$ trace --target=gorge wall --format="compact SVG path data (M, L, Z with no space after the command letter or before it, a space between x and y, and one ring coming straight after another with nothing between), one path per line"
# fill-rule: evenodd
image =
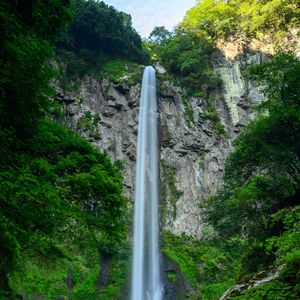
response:
M259 52L242 51L234 46L227 45L224 50L215 54L213 59L214 73L222 79L222 83L213 96L213 111L217 113L220 125L224 130L224 135L216 130L216 119L207 114L208 108L206 101L201 97L186 98L182 89L169 81L163 68L157 66L159 93L159 130L160 140L161 208L163 227L176 234L187 233L197 237L202 237L204 225L201 216L199 204L203 198L213 193L221 184L225 160L232 147L232 142L241 129L253 118L252 107L262 99L259 89L255 84L246 80L242 75L242 70L248 65L266 60L267 56ZM125 189L127 196L131 197L133 193L135 172L137 131L140 95L140 84L128 85L125 77L122 83L115 83L107 79L99 80L87 77L80 83L77 91L66 93L59 89L56 98L63 106L63 118L71 128L79 132L98 148L107 150L113 160L120 160L124 161Z

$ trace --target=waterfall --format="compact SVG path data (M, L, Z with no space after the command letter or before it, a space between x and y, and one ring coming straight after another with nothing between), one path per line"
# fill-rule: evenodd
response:
M158 197L158 153L157 130L157 110L156 87L155 71L153 67L147 66L144 71L142 86L138 132L137 155L136 177L135 188L134 223L134 233L132 281L131 300L161 300L163 291L160 272L159 248L158 243L159 238Z

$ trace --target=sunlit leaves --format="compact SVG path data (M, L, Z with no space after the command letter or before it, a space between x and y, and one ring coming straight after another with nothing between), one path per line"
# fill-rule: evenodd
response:
M298 28L300 13L299 1L295 0L268 0L264 1L246 0L234 0L230 1L214 0L204 0L199 2L196 6L189 10L180 25L185 31L191 31L200 36L206 35L215 41L220 38L226 38L237 33L253 37L260 37L265 34L272 34L274 39L280 31L284 36L291 28Z
M236 20L237 16L235 7L224 1L204 0L205 1L200 1L197 5L188 11L183 21L181 22L180 27L187 31L191 31L196 33L197 35L201 36L205 35L210 37L213 39L223 37L225 37L234 32L237 26Z

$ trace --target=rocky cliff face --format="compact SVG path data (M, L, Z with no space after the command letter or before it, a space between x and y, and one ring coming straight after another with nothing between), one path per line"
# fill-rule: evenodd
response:
M263 99L256 85L243 79L241 70L250 64L260 62L266 59L264 55L257 53L242 54L232 59L226 58L226 48L224 53L220 52L214 56L214 73L222 78L221 88L213 95L214 99L211 107L200 97L185 98L183 90L164 79L164 70L157 68L159 75L159 101L160 164L162 188L161 193L161 211L164 228L176 234L187 233L199 238L203 233L203 225L199 204L203 198L211 194L220 186L224 169L224 161L231 149L233 140L243 127L253 118L252 106ZM138 117L139 110L140 84L128 86L125 79L123 84L117 84L105 79L101 81L86 77L81 83L76 93L64 93L59 90L56 99L62 103L67 124L75 130L79 132L98 148L107 150L113 160L120 160L124 162L125 185L126 195L132 196L134 187Z

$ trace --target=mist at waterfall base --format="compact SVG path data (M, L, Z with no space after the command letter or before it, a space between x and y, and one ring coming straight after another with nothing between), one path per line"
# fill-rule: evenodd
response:
M133 262L132 275L131 300L161 300L163 295L163 288L160 271L159 234L158 201L158 152L157 129L157 108L156 85L155 71L153 67L147 66L144 71L142 86L139 117L137 152L134 216Z

